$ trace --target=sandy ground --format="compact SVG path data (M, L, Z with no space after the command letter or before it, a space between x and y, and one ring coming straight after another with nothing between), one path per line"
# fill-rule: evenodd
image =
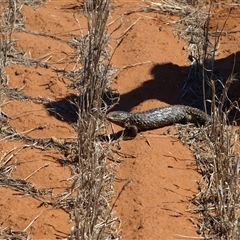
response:
M197 182L201 177L197 172L197 168L192 154L178 139L173 126L140 133L134 140L121 142L121 151L127 154L115 175L117 180L115 189L116 195L127 181L131 180L123 192L114 209L115 213L121 220L121 226L120 235L125 239L180 239L185 235L187 240L198 236L197 227L191 222L199 217L191 214L189 210L193 207L189 201L197 192ZM173 28L165 22L172 21L174 17L152 13L142 13L136 12L123 17L123 24L113 35L113 43L130 26L135 23L125 35L123 40L113 56L112 62L119 70L112 80L112 86L120 92L121 96L120 104L114 109L130 111L140 111L156 107L166 106L170 104L180 104L180 92L190 64L184 42L173 34ZM24 196L13 190L0 186L0 223L2 228L10 227L16 231L26 230L33 239L62 239L67 237L73 225L68 214L62 209L55 209L50 205L41 205L42 201L29 196ZM13 178L26 179L39 189L51 190L50 198L62 193L71 186L71 170L69 166L62 166L58 160L64 157L63 153L52 149L48 150L25 147L10 161L16 165L12 172ZM34 129L28 135L39 138L56 138L75 137L76 133L70 123L59 119L49 113L44 105L37 102L4 98L2 109L8 116L9 120L8 125L14 127L19 133ZM53 35L59 38L67 39L75 35L79 35L79 24L83 29L86 25L83 14L77 8L78 1L62 1L47 1L46 5L35 9L24 5L21 10L26 20L25 29ZM19 88L25 94L32 97L46 97L54 101L58 101L76 93L69 86L71 81L52 70L39 66L29 67L11 64L6 69L10 87ZM72 59L74 50L67 44L49 37L20 32L15 32L12 37L16 40L17 49L24 51L27 56L36 59L45 59L54 66L61 68L72 69L74 65ZM240 62L239 50L240 46L240 10L236 7L232 12L225 28L228 32L222 36L217 57L216 65L220 68L226 76L231 72L235 55L236 59L235 73L239 72ZM142 5L142 1L128 1L121 0L115 1L109 21L113 21L125 12L137 9ZM24 146L23 141L14 141L0 140L0 149L2 154L16 147ZM213 22L213 26L223 24L228 12L227 5L224 9L220 9ZM230 90L231 98L238 99L239 94L236 90L239 86L237 82ZM111 26L110 30L118 26L120 19ZM78 20L80 24L73 20L73 12ZM116 131L121 130L119 126L114 126ZM31 176L33 171L42 168Z

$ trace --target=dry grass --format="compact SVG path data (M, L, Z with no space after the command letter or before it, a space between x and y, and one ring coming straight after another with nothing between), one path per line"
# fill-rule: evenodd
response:
M72 232L71 239L111 239L114 231L114 221L112 218L111 208L109 203L113 194L112 189L114 178L110 169L111 167L107 161L107 156L111 151L110 147L112 143L100 142L99 135L106 131L105 120L105 116L108 106L102 104L102 97L109 84L109 57L108 48L109 38L106 33L106 23L108 18L110 7L110 1L92 0L87 0L84 5L88 26L88 34L81 37L79 57L83 66L79 89L79 97L78 106L79 110L78 127L78 160L79 164L76 177L75 183L73 187L77 192L77 196L74 205L75 226Z
M106 23L109 12L109 5L110 1L86 1L85 6L85 12L88 23L88 34L85 36L80 36L79 42L75 43L77 49L76 66L81 61L83 69L75 75L76 70L68 72L64 70L58 69L43 61L34 59L29 59L14 48L14 41L12 38L13 31L19 30L23 31L24 23L20 10L23 3L36 7L37 4L43 4L43 1L16 1L12 0L1 3L1 11L0 42L2 50L0 56L1 97L8 97L15 98L21 101L31 101L44 104L49 103L49 100L42 98L32 98L25 95L16 89L8 89L8 79L5 73L5 66L12 63L30 66L37 65L43 67L50 67L54 70L63 72L65 76L70 76L74 83L74 87L78 87L79 97L77 104L79 109L78 132L78 146L71 141L68 143L63 139L64 144L53 139L35 139L26 135L34 129L21 133L16 132L15 130L7 125L8 116L1 112L1 141L10 140L16 140L28 143L19 149L13 149L3 155L0 160L0 186L11 188L23 195L30 195L44 203L52 205L57 208L61 208L72 215L76 223L71 235L70 239L111 239L115 231L114 226L114 219L112 219L112 209L109 204L113 193L112 188L114 178L111 172L111 167L107 162L107 157L111 150L111 143L103 142L99 141L99 135L106 132L105 122L104 121L106 112L109 108L107 102L111 103L117 101L118 96L107 91L109 84L109 80L111 73L109 63L108 45L109 39L106 33ZM57 196L53 197L51 191L47 189L38 189L25 179L16 179L11 176L13 170L18 165L10 163L14 158L22 149L29 147L33 147L42 149L55 148L61 151L65 151L74 150L78 151L78 164L73 164L72 169L75 180L71 191L67 191ZM29 235L26 233L27 229L17 232L10 228L6 229L0 228L0 234L8 239L30 239ZM30 176L34 175L38 171L47 166L45 165L33 172ZM51 36L57 41L67 41ZM74 155L71 164L75 162ZM68 43L71 47L72 40Z
M179 16L179 20L174 22L177 27L177 34L187 42L187 51L192 62L188 76L183 87L181 99L183 104L190 105L207 111L212 117L212 123L199 129L191 126L178 126L178 132L183 143L190 147L196 159L202 177L199 181L199 193L193 198L192 203L196 206L190 210L199 215L199 220L197 224L199 231L199 235L205 239L226 239L231 240L240 239L240 218L239 214L240 200L240 155L234 150L237 143L238 135L234 127L235 121L229 122L232 110L239 111L238 102L232 102L228 97L228 90L232 82L235 81L233 73L228 79L223 79L222 74L214 69L215 54L218 49L218 43L228 18L226 19L222 29L216 29L215 34L209 33L209 24L211 20L211 12L214 11L214 4L220 4L224 5L235 6L234 3L207 1L183 1L165 0L160 3L145 1L148 2L148 10L163 13L171 13ZM228 13L231 14L231 8Z
M0 57L0 106L2 106L5 97L10 94L11 96L11 90L8 89L8 78L5 71L5 67L12 62L13 55L11 54L15 51L14 46L14 41L12 38L12 33L23 26L23 18L21 12L20 13L21 3L13 0L1 2L0 7L1 16L0 21L0 49L1 47ZM1 187L11 188L17 192L22 195L29 195L39 200L44 203L47 202L51 204L53 203L51 198L52 194L52 189L39 189L34 186L31 182L27 181L29 179L17 179L12 177L12 171L16 168L17 164L16 163L12 163L15 156L19 155L19 152L28 147L34 147L34 140L32 143L28 145L24 145L18 148L14 148L7 152L3 153L0 159L0 183ZM17 139L22 141L27 140L28 137L23 134L22 135L18 133L12 128L7 125L8 121L8 117L5 113L1 111L0 115L1 142L5 139ZM8 228L3 228L1 225L0 230L0 235L5 239L30 239L30 237L26 230L27 228L21 231L16 231L10 227ZM32 224L30 222L29 226Z
M193 198L192 202L195 206L192 211L199 214L200 218L198 223L199 233L205 239L239 239L240 235L239 228L240 225L238 209L239 210L240 189L239 191L240 178L239 171L240 157L238 153L236 153L235 148L238 137L237 133L233 125L228 125L227 114L215 107L214 106L212 115L213 117L213 123L210 125L199 129L179 126L178 130L180 135L180 139L192 150L196 159L202 178L199 182L199 193Z
M211 37L209 33L209 24L211 16L209 14L204 23L203 27L198 26L204 40L197 44L198 48L202 50L199 55L195 55L196 63L194 63L183 89L184 97L190 92L202 96L198 102L197 107L202 103L203 108L211 114L213 123L209 126L201 129L197 132L191 131L182 139L184 143L186 138L191 140L190 144L203 177L199 183L199 194L192 200L196 207L193 212L200 213L202 219L199 223L199 233L206 239L240 239L240 234L239 229L240 223L239 214L238 214L240 194L239 186L240 182L239 170L240 156L234 149L237 143L238 136L233 123L229 126L229 114L233 108L238 110L237 104L230 101L227 94L230 85L235 80L233 74L226 81L222 78L221 74L214 69L215 54L217 50L220 35L211 41ZM229 109L225 106L227 102ZM189 94L194 101L192 94ZM220 29L220 33L224 29Z
M1 20L0 33L0 46L1 50L0 55L0 75L1 85L6 84L7 82L7 77L5 71L5 66L7 65L8 61L8 54L13 43L12 38L12 33L14 29L14 24L16 19L15 16L16 9L15 5L13 1L9 1L9 2L2 3L0 7L1 17L0 22Z
M29 195L43 202L64 210L70 214L76 223L69 238L74 239L111 239L116 232L114 225L115 220L112 216L112 208L109 203L113 194L112 188L114 177L111 170L111 166L107 161L107 157L111 152L111 143L100 141L99 135L106 133L105 114L114 102L118 101L118 95L109 90L109 80L113 72L109 63L110 57L108 50L109 38L106 33L106 24L110 8L110 1L85 1L84 10L88 24L88 34L79 36L77 41L73 39L69 41L48 34L32 32L27 33L53 38L57 41L65 42L76 49L75 66L84 66L79 70L67 71L63 69L58 69L45 61L27 58L25 54L15 49L12 33L17 30L24 31L24 20L20 10L23 3L35 7L44 3L42 1L12 0L1 3L1 14L0 41L1 47L0 60L1 98L7 97L14 98L20 101L31 101L42 104L49 104L49 100L41 97L33 98L24 94L17 89L9 89L8 84L8 79L5 73L5 66L11 63L29 66L37 66L50 68L65 75L73 81L72 86L78 90L79 97L76 103L79 110L78 114L79 118L77 126L78 134L77 144L73 141L68 142L64 139L57 141L53 138L34 139L27 135L36 128L20 133L7 125L8 116L1 112L1 141L16 140L26 143L23 147L6 152L0 159L0 186L14 189L24 195ZM66 163L63 159L60 164L72 164L72 168L74 183L71 190L53 197L50 190L37 189L26 179L16 179L11 176L13 170L17 165L11 163L15 156L25 147L44 149L53 148L63 152L74 152L73 156L67 156L70 160ZM18 232L11 229L1 229L0 234L8 238L29 239L26 229ZM45 165L32 173L31 176L46 166ZM78 157L78 161L76 164L76 151ZM39 125L36 129L43 127Z
M235 80L233 74L226 81L222 76L220 72L214 69L215 55L218 47L219 39L226 23L227 19L222 29L215 29L219 34L213 38L209 31L209 23L211 19L211 12L213 7L212 2L196 1L190 5L186 0L179 3L175 1L163 1L163 3L154 5L169 12L176 13L180 16L179 21L175 22L178 27L178 35L186 40L188 45L186 48L192 61L192 65L182 90L182 103L203 109L212 115L212 123L208 126L200 128L196 128L187 126L178 126L178 131L180 135L180 139L191 148L196 159L202 178L199 182L199 192L192 201L196 207L191 210L200 216L198 224L199 230L199 234L205 239L225 239L232 240L240 238L240 234L239 230L240 222L239 216L240 192L239 186L240 182L239 170L240 158L239 154L234 150L237 143L238 135L234 127L234 121L229 125L229 118L232 109L238 110L238 103L230 101L227 94L230 85ZM226 102L229 107L226 107Z

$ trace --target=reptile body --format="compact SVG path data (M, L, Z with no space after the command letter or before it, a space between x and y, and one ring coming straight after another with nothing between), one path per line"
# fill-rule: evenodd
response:
M125 128L125 135L129 135L124 139L131 139L135 137L139 131L148 130L158 128L176 123L188 123L188 122L202 125L206 123L211 121L211 117L204 112L198 109L192 107L181 105L171 105L166 107L158 108L151 109L143 112L130 113L123 111L113 111L108 113L106 117L110 121L116 124Z

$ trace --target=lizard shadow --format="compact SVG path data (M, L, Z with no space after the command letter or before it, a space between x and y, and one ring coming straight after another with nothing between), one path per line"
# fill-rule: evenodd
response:
M145 81L138 87L129 92L125 93L121 95L119 104L115 106L113 110L117 110L130 111L136 106L137 106L146 100L152 99L156 99L167 103L172 105L173 104L180 104L180 99L181 87L188 70L188 67L181 67L177 65L171 63L161 64L157 64L150 70L150 74L154 77Z
M66 97L56 101L50 101L46 104L45 105L46 110L47 110L49 115L54 117L61 121L63 121L67 122L71 124L77 123L78 119L79 106L81 103L79 102L80 98L77 94L70 94L66 96ZM119 95L118 91L106 90L101 97L102 103L101 101L102 106L100 107L104 108L108 108L111 106L116 104L119 100Z
M155 99L170 105L179 104L187 105L192 106L191 104L195 100L190 98L188 102L182 102L181 95L182 90L189 72L191 66L179 66L175 64L171 63L161 64L155 64L150 71L152 78L145 81L138 87L126 93L121 94L119 104L114 107L113 110L120 110L129 112L135 107L147 100ZM238 72L240 68L240 51L223 58L224 59L215 60L214 65L214 69L220 72L225 80L233 73L235 79L238 80L239 78ZM230 86L228 93L228 98L229 102L226 106L227 109L232 102L238 103L240 96L238 89L240 89L240 82L235 80ZM233 111L234 119L237 124L240 124L240 115L237 111ZM202 106L197 108L204 109L202 102Z
M164 64L155 64L150 71L152 78L145 81L138 87L120 96L120 100L111 111L116 110L131 111L135 107L147 100L155 99L170 105L179 104L183 104L180 99L182 88L189 72L190 66L181 66L171 63L166 63ZM62 99L48 103L45 107L47 108L49 114L54 116L60 120L68 122L71 124L77 122L78 117L76 103L77 95L71 94ZM239 78L238 71L240 68L240 52L238 52L228 56L228 57L215 61L215 67L220 69L226 79L232 73L236 74L234 78ZM240 95L238 89L240 89L240 82L235 80L230 87L228 96L231 101L238 102ZM237 122L239 125L240 114L237 114Z

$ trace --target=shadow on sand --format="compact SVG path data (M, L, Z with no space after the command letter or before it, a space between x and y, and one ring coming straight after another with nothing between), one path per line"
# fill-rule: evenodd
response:
M121 95L119 103L112 110L117 110L130 111L136 106L145 101L151 99L156 99L167 103L171 105L174 104L182 104L180 97L183 85L189 71L190 67L182 67L170 63L160 65L158 64L153 67L150 71L152 78L147 80L139 87L127 93ZM77 97L76 95L71 95L59 101L53 101L46 105L46 107L48 110L49 114L54 116L63 121L66 121L70 123L75 123L77 120L77 108L75 104ZM219 70L223 74L223 78L227 79L231 74L231 73L235 74L235 78L238 79L240 75L238 75L240 68L240 52L229 55L228 57L215 61L215 69ZM232 84L229 90L228 96L231 101L238 101L240 96L240 82L235 80Z

